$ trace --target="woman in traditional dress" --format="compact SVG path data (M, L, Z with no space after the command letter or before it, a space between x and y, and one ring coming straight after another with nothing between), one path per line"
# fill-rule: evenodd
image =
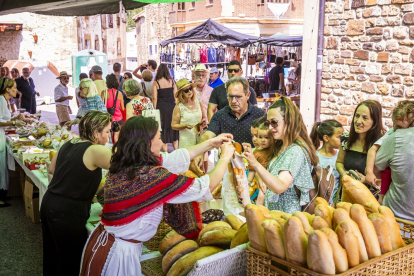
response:
M140 259L142 248L142 243L152 238L155 234L163 216L167 219L165 204L180 204L198 201L212 200L211 192L218 186L222 179L228 164L234 152L234 146L230 143L224 143L231 141L232 135L224 134L187 149L179 149L169 154L160 152L162 142L158 124L154 119L140 116L136 116L129 119L124 125L120 133L118 143L114 145L110 169L105 185L105 200L101 222L90 236L84 250L81 275L141 275ZM191 178L175 173L185 173L189 168L191 159L207 151L221 146L222 154L215 168L208 174L199 178ZM197 214L187 213L182 217L191 219Z

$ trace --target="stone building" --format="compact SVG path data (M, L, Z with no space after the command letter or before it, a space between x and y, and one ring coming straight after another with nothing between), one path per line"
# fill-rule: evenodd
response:
M160 51L159 46L160 42L173 36L172 29L168 21L170 4L152 4L145 6L143 11L133 17L136 24L137 53L137 64L140 65L147 62L149 58L155 60L159 63L159 53Z
M390 116L392 110L398 101L414 98L414 73L412 63L414 59L414 19L413 0L337 0L326 2L325 11L325 26L324 30L325 42L323 61L321 119L334 118L349 127L355 107L362 101L368 99L378 100L382 104L384 121L388 127L392 125Z

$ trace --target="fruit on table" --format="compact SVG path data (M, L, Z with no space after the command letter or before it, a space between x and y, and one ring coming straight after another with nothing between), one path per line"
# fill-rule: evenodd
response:
M44 147L47 147L51 145L52 141L52 139L48 138L44 140L43 141L42 143Z

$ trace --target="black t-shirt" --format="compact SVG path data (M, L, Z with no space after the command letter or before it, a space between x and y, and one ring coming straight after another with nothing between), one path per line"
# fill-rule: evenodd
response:
M280 65L276 65L274 68L273 67L269 73L269 78L270 84L269 91L272 91L279 90L280 78L280 73L284 74L284 69Z
M226 89L225 84L220 85L213 89L213 90L210 96L209 103L216 105L217 105L217 110L220 110L229 105L227 97L227 93ZM249 87L250 93L249 102L254 105L257 105L256 94L253 88Z

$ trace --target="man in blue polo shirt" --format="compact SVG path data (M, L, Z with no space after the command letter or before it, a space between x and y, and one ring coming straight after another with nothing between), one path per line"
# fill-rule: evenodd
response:
M218 86L224 83L220 78L220 74L217 68L216 67L212 67L211 69L210 67L210 73L209 86L213 88L213 89Z
M261 109L255 106L248 101L250 96L249 86L248 81L241 77L232 77L226 84L228 105L215 113L212 117L210 123L206 132L202 135L201 140L204 141L213 138L222 133L230 133L233 135L233 139L240 144L245 142L248 143L253 144L250 128L253 121L264 116L265 112Z

